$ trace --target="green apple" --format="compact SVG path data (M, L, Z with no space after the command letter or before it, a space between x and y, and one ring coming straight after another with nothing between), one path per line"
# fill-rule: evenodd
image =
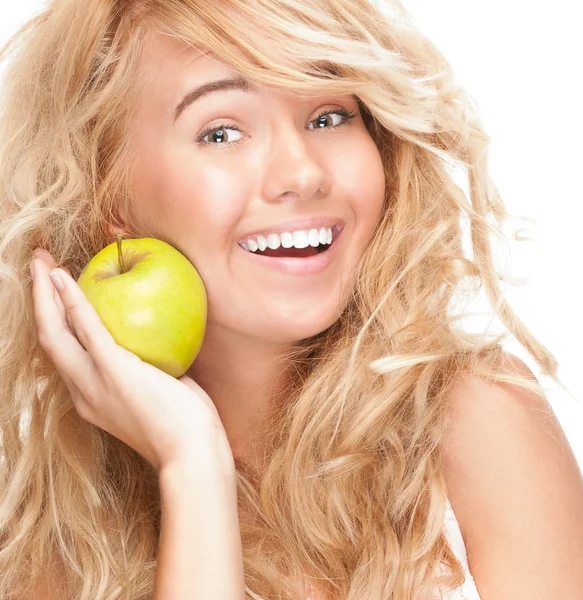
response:
M89 301L116 342L145 361L175 377L181 377L194 361L201 347L205 334L207 314L207 296L205 287L197 270L185 256L166 242L154 238L124 239L118 234L116 241L104 248L94 256L84 268L77 282Z

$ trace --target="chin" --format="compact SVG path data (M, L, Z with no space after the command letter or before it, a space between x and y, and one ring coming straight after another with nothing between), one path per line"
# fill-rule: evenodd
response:
M271 325L266 325L264 331L277 332L278 341L287 344L300 341L314 336L330 328L340 317L340 313L335 313L323 318L316 319L311 315L304 315L292 321L288 320L284 321L275 322Z
M265 293L259 302L239 303L234 306L227 304L218 308L224 311L222 319L218 319L216 324L244 336L270 344L288 345L314 336L330 328L340 317L345 306L345 302L339 302L337 294L332 293L325 297L319 294L320 302L301 297L291 298L289 293L287 297L269 297ZM213 316L218 317L219 309L212 311L213 305L209 302L209 330L214 328Z

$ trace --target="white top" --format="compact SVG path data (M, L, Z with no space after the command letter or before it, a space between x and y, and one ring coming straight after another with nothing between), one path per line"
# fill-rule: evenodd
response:
M460 586L449 592L442 592L441 597L438 590L436 593L436 600L440 599L445 600L481 600L471 573L468 564L465 544L453 509L448 499L444 524L444 531L449 545L456 557L462 565L465 577L464 583Z

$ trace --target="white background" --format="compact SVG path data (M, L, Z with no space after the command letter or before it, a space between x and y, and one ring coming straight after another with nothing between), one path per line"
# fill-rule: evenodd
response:
M571 395L540 375L535 363L516 341L506 344L506 349L522 358L533 370L541 381L583 470L583 354L582 349L583 327L581 291L583 254L580 245L583 210L583 194L580 174L583 169L583 113L581 91L581 64L583 60L583 41L579 4L570 0L556 0L550 8L541 2L509 2L501 0L403 0L404 7L413 15L418 26L442 52L453 68L456 79L471 94L478 106L483 124L490 138L490 171L510 214L534 219L534 224L518 220L509 231L527 226L530 241L516 242L508 235L509 249L500 248L498 263L513 277L527 280L523 286L505 286L506 298L532 333L554 354L559 363L559 377Z
M527 326L556 356L560 365L559 375L572 397L545 378L539 377L583 470L583 386L581 382L583 322L581 315L581 298L578 293L582 277L580 239L583 196L580 174L583 167L583 109L581 105L581 65L583 50L578 4L572 0L555 0L550 11L542 2L509 2L501 0L402 0L421 28L444 54L452 66L457 79L470 93L477 103L483 123L492 140L490 154L490 170L510 214L533 218L536 224L529 229L530 242L511 242L509 252L502 251L500 260L513 276L527 279L527 285L506 288L507 298ZM1 2L0 7L0 44L4 43L17 27L43 8L41 0L22 0L17 3ZM539 375L536 365L516 342L510 342L506 348L521 357Z

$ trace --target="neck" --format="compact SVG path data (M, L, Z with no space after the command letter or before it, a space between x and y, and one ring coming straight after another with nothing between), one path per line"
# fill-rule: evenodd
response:
M286 378L282 357L285 347L243 336L236 332L208 324L203 345L195 361L186 373L209 395L216 407L226 432L234 457L245 462L257 463L259 459L260 447L254 435L259 432L261 421L269 411L276 394L285 388Z

